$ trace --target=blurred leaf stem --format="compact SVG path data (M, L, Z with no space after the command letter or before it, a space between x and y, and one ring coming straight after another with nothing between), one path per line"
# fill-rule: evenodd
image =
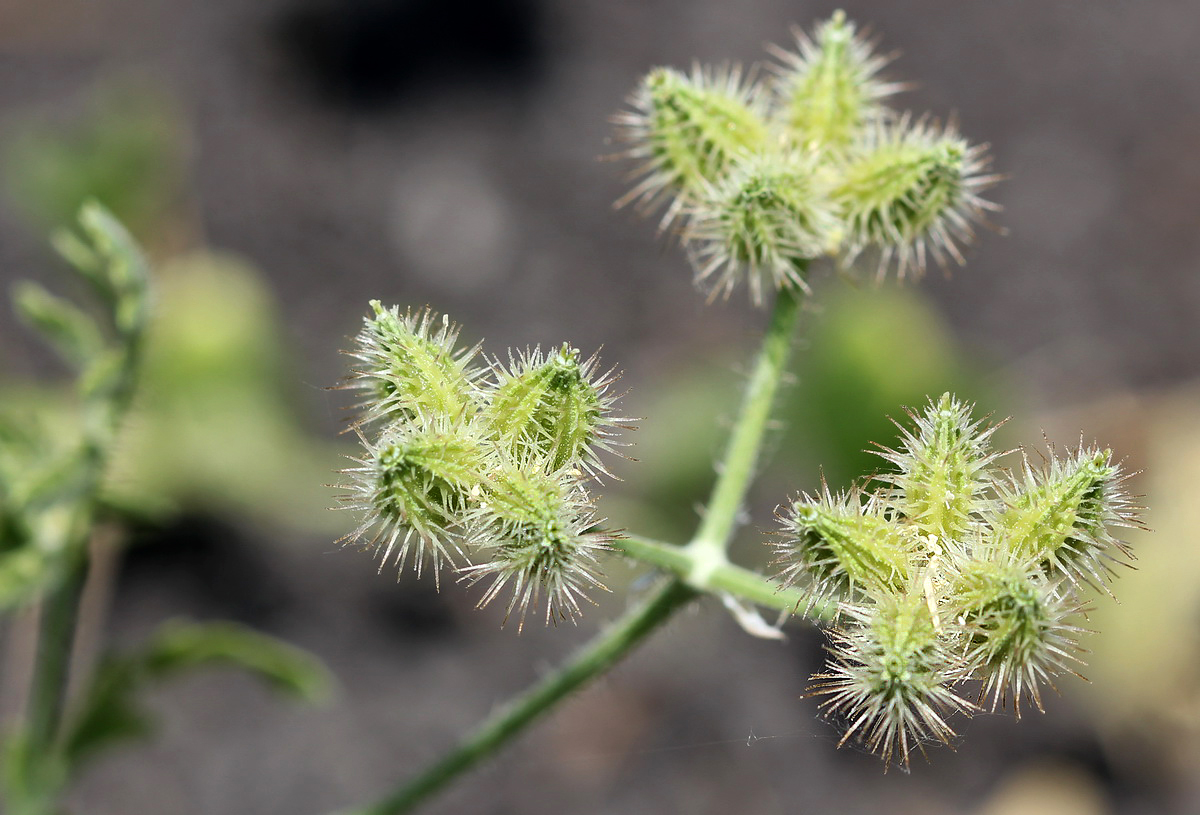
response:
M15 764L26 771L10 774L9 793L17 810L32 812L51 811L58 787L65 779L60 760L67 689L80 600L87 574L88 547L104 473L117 435L134 395L148 313L148 271L140 252L124 228L102 207L90 203L81 210L79 223L84 239L65 231L57 235L57 247L99 293L111 322L106 332L68 304L28 284L18 297L18 310L77 368L83 430L76 449L26 505L25 545L40 552L43 568L30 587L44 590L40 604L39 629L24 735ZM111 342L102 338L111 332Z

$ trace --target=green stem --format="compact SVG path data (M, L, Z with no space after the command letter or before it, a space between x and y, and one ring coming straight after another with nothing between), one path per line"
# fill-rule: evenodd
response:
M764 607L789 612L805 607L809 597L794 587L784 586L753 571L730 563L725 563L708 570L703 585L690 580L698 571L697 559L689 548L638 537L629 537L614 541L614 547L627 556L670 572L683 579L701 593L726 593Z
M718 555L722 561L736 526L739 513L754 473L773 402L790 354L792 339L801 309L801 292L793 288L780 289L762 346L743 399L743 403L720 466L719 475L699 530L688 547L698 555Z
M142 353L148 311L147 270L136 244L113 217L97 207L85 205L79 220L96 251L84 264L93 268L89 278L99 281L112 316L116 344L100 351L81 370L78 383L82 399L82 440L74 461L75 471L69 480L72 487L57 498L64 521L60 524L46 522L39 543L62 558L58 582L42 599L40 630L26 717L33 754L49 754L60 746L79 604L88 570L88 542L91 536L104 475L122 423L132 404ZM115 363L110 366L107 354L116 352Z
M37 750L48 751L54 748L63 717L78 607L86 572L86 565L83 559L77 559L61 582L44 600L40 611L37 649L34 661L34 679L30 692L27 723L29 743Z
M500 709L481 725L478 730L396 793L366 808L345 811L342 815L393 815L411 810L509 741L533 721L587 681L607 671L638 643L696 595L696 591L673 579L642 604L628 612L581 651L560 670L542 680Z
M724 556L756 464L773 399L783 374L801 304L799 291L788 289L780 291L700 530L691 544L678 552L688 559L688 580L672 579L644 603L632 609L588 643L571 661L504 707L458 745L382 801L362 809L347 810L341 815L397 815L410 811L522 732L528 725L572 692L606 671L700 591L715 589L745 596L749 593L761 597L766 605L779 606L775 588L758 577L730 565ZM666 552L666 547L643 542L642 551L662 558L661 566L683 563Z

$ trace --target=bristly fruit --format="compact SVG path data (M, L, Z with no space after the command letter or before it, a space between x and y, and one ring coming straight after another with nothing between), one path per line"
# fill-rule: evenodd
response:
M1132 555L1128 546L1114 536L1114 529L1136 525L1133 509L1123 486L1125 476L1113 461L1111 450L1081 447L1065 459L1051 458L1041 470L1032 467L1026 455L1023 459L1020 474L1000 485L1003 507L992 520L997 536L1048 573L1095 586L1105 586L1114 574L1113 566L1128 563Z
M1028 695L1039 711L1043 709L1040 686L1054 687L1053 679L1082 665L1077 638L1087 631L1069 621L1080 619L1085 610L1081 601L1062 588L1060 580L1051 580L1012 550L995 546L955 565L950 615L963 627L964 664L971 674L983 678L982 697L991 696L991 711L1011 700L1018 719L1022 695Z
M395 423L374 442L363 439L367 455L355 461L360 465L343 471L352 477L342 505L363 512L364 521L342 541L360 544L378 553L381 569L393 557L399 571L403 569L411 550L418 575L428 561L436 577L442 560L452 559L457 550L456 533L462 522L471 493L476 490L486 468L487 452L481 439L463 427L444 420L430 423Z
M347 353L359 362L347 386L361 392L360 408L364 421L391 421L421 417L462 417L470 406L473 380L480 375L471 365L480 348L460 349L456 347L459 329L444 316L440 317L429 309L400 313L399 308L385 309L377 299L370 302L373 314L365 318L354 349Z
M996 428L984 426L984 420L971 420L972 407L946 393L935 403L931 402L923 415L909 414L915 427L911 430L901 426L900 449L880 448L878 453L896 468L896 472L879 474L878 479L895 489L894 504L920 535L931 536L943 546L953 546L967 540L968 531L981 520L981 513L990 506L986 495L991 486L990 466L1000 454L989 451L989 440Z
M592 589L607 590L598 578L596 554L609 548L613 534L595 529L598 523L589 497L576 477L562 470L548 472L543 462L527 459L513 461L488 482L466 523L466 541L486 558L484 562L462 569L463 577L473 583L489 577L493 578L478 605L486 606L510 585L513 590L505 619L517 610L522 628L528 608L539 603L544 592L546 623L577 619L581 613L580 603Z
M619 397L610 393L610 387L620 377L614 369L601 371L597 354L581 361L579 350L564 344L555 351L544 355L538 347L510 358L507 367L496 361L491 368L494 380L485 391L481 420L491 440L519 459L544 461L549 472L576 465L593 474L607 472L598 454L613 449L616 428L628 428L628 420L611 416L612 408Z
M519 610L523 622L527 607L545 596L547 621L577 617L588 590L599 587L595 555L614 537L598 527L584 481L608 473L599 455L617 446L616 430L629 428L628 421L611 415L619 396L609 392L618 375L614 369L601 372L597 355L581 361L580 351L567 344L546 355L538 349L510 356L507 367L495 360L487 370L472 366L480 348L457 349L458 327L428 310L404 313L374 302L352 355L358 362L349 387L359 392L361 416L351 425L366 449L347 470L341 507L359 511L363 520L340 542L368 548L401 570L411 561L418 575L428 567L440 583L439 566L471 559L458 570L470 582L492 576L481 606L509 585L515 590L508 611Z
M768 141L764 101L758 84L736 67L704 68L697 66L689 74L665 67L652 70L628 99L629 109L614 116L619 139L631 145L623 155L639 163L634 173L640 180L616 205L621 206L637 201L646 212L670 201L659 227L665 229L677 218L691 197L701 192L705 185L717 181L737 157L763 150Z
M749 157L735 165L725 177L708 186L690 211L684 238L699 286L726 297L742 280L747 282L754 303L763 303L763 292L791 286L808 291L805 274L809 260L831 250L839 224L826 177L814 157L801 152L781 153L768 152Z
M828 714L844 722L846 729L839 746L856 737L889 765L894 759L906 766L913 748L923 749L922 743L933 738L946 744L955 734L945 719L952 712L971 713L975 707L952 691L959 678L956 655L938 629L928 607L919 594L911 593L897 597L886 596L873 606L848 606L843 613L853 624L833 631L831 649L833 660L825 673L815 675L808 694L827 697L821 704Z
M848 148L865 128L888 116L883 100L906 87L902 84L882 81L878 75L891 58L876 54L871 44L840 9L829 19L817 25L811 36L796 28L797 52L776 48L770 50L783 63L776 68L778 78L772 87L775 104L775 116L787 124L790 141L807 150L841 152Z
M879 496L863 494L856 490L833 496L826 485L819 497L801 496L780 517L784 531L776 547L779 563L785 564L780 577L785 586L806 581L810 600L804 612L830 601L839 604L870 594L898 592L909 582L912 557L903 529L885 516Z
M878 253L877 278L882 278L893 265L899 278L924 272L930 255L943 268L951 258L961 266L966 262L958 245L973 242L975 225L984 220L984 212L998 208L978 194L1000 178L985 172L990 164L986 145L972 145L962 138L953 124L941 126L923 117L914 122L907 114L896 121L878 123L867 129L849 152L834 194L846 226L846 264L852 263L864 250Z

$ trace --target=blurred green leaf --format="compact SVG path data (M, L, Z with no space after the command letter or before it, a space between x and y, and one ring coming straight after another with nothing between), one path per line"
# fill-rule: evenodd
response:
M859 289L838 286L823 298L824 306L805 335L806 348L798 354L798 386L787 391L780 415L790 429L784 440L779 463L808 470L793 480L791 486L815 487L818 467L831 484L848 483L885 465L871 450L871 444L892 445L898 431L888 418L903 422L905 408L921 409L929 398L951 391L969 401L992 405L1004 403L987 392L967 355L959 348L940 314L918 290L893 288Z
M159 229L182 185L184 131L168 96L150 87L132 87L100 89L73 123L28 121L13 124L14 137L4 155L4 167L9 195L25 214L45 229L73 221L81 204L88 199L98 200L142 236Z
M164 624L142 648L131 654L107 656L101 663L68 728L65 744L65 758L73 771L90 756L117 743L146 737L153 731L153 719L141 706L137 697L147 686L200 667L230 667L244 670L261 679L278 692L305 701L318 701L328 696L332 679L317 658L280 640L233 623L223 622L199 624L175 621Z
M0 610L31 600L55 584L86 544L109 457L123 417L132 397L142 335L148 312L147 268L138 248L124 228L98 204L86 204L78 216L82 237L61 241L104 298L119 337L106 343L99 325L77 307L34 284L25 284L16 291L18 311L79 370L77 386L83 402L70 404L44 389L27 405L23 424L13 391L6 388L0 410ZM43 418L63 412L64 419L53 426Z
M103 338L94 320L75 305L64 299L52 294L36 283L24 281L18 284L14 292L14 301L17 312L30 326L39 331L42 335L69 364L76 368L81 367L102 348Z
M81 763L105 748L120 743L149 737L153 731L152 719L140 706L135 696L147 683L141 661L135 657L107 656L99 664L93 675L87 692L70 723L64 749L66 760L72 770L77 770Z
M69 262L97 287L112 315L113 324L123 337L132 337L139 333L147 321L149 268L140 249L130 234L114 216L95 201L87 201L81 206L78 223L87 244L81 243L65 230L60 230L54 239L55 245ZM80 251L80 246L86 247L86 252Z
M125 355L121 349L106 349L89 360L79 379L79 392L87 401L109 398L120 385L125 362Z
M267 682L276 690L304 701L314 702L326 698L330 691L330 677L320 662L308 653L275 638L234 623L222 622L199 624L179 622L170 622L163 625L143 654L143 661L148 674L159 679L199 666L219 664L246 670Z
M339 454L350 452L346 440L334 446L308 433L296 411L304 396L295 392L295 377L287 371L291 361L273 298L257 271L243 260L226 254L203 252L178 257L158 269L154 323L149 333L136 410L108 474L110 489L118 484L122 493L161 507L175 506L198 512L237 514L293 528L341 534L346 520L327 510L332 494L323 486L343 463Z
M17 730L6 737L0 749L0 787L4 791L3 799L8 815L54 815L63 811L54 803L59 791L65 786L68 776L67 765L57 753L35 749L24 730Z
M55 583L59 575L58 558L33 546L25 546L0 554L0 611L16 607L35 599Z
M105 290L104 274L105 272L103 260L90 244L78 235L66 229L57 229L51 236L51 244L57 253L101 291Z

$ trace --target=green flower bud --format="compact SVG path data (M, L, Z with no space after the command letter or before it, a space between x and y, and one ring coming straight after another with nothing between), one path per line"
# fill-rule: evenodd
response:
M1011 692L1015 712L1019 719L1021 696L1027 694L1041 711L1040 684L1053 685L1053 677L1071 671L1070 663L1079 664L1077 638L1085 630L1069 623L1069 619L1083 613L1082 605L1068 594L1064 594L1038 570L1032 570L1007 550L997 549L987 557L976 557L960 564L949 596L953 604L950 616L960 629L965 648L964 660L971 675L984 677L983 696L992 696L991 710L1005 704Z
M482 419L492 439L519 458L543 460L550 471L578 464L590 472L606 472L598 457L598 451L613 449L615 428L626 427L625 420L609 416L617 398L607 392L618 376L613 369L598 375L598 357L594 355L581 363L579 350L564 343L558 350L543 357L539 347L513 358L507 369L497 362L492 366L496 382L487 393Z
M838 152L846 150L865 126L881 119L887 112L880 101L903 89L904 85L880 81L877 74L891 59L873 53L872 43L856 32L856 26L839 10L829 19L816 27L811 37L799 30L795 31L798 53L773 48L774 53L783 63L778 70L780 77L774 88L778 117L786 123L796 144L806 149Z
M411 549L418 576L428 560L437 576L442 559L453 559L454 531L460 526L488 463L484 444L468 430L445 419L426 425L403 422L390 425L375 444L362 439L367 450L366 457L355 460L360 466L342 471L352 478L342 499L343 506L366 513L362 524L340 542L358 543L380 554L380 569L393 555L398 569L403 569Z
M804 276L808 260L826 252L839 225L828 190L815 158L810 155L765 153L740 161L724 178L711 185L693 209L684 236L698 284L726 297L739 282L747 280L754 303L762 303L763 290L793 286L809 290Z
M488 560L462 569L464 578L473 583L491 575L492 579L478 606L486 606L511 584L512 592L505 619L519 609L521 628L529 605L537 605L544 591L546 622L580 617L579 600L588 600L587 592L596 588L607 590L597 576L597 554L607 549L613 535L593 529L597 524L590 500L577 478L564 470L549 473L535 461L506 466L487 483L481 500L468 519L466 540Z
M455 348L459 330L457 326L427 309L419 312L409 311L401 315L398 308L385 309L377 299L369 302L375 316L364 318L364 326L357 338L357 347L348 353L361 364L352 374L349 387L361 391L364 421L407 419L415 417L462 417L472 400L472 381L480 374L470 367L479 347L463 350Z
M998 180L998 176L982 174L990 163L985 144L972 146L959 136L953 125L942 128L923 119L913 123L907 114L898 121L872 126L850 152L833 195L840 207L847 228L846 263L850 263L866 249L879 253L878 276L883 277L894 262L899 278L924 272L929 253L944 268L950 256L960 265L965 262L958 245L972 242L975 223L982 222L984 211L998 208L977 194Z
M778 562L784 564L780 577L786 586L803 578L808 581L810 599L805 614L814 606L829 600L842 601L857 599L864 592L872 596L902 591L909 582L911 553L900 527L885 517L875 495L865 498L857 491L832 496L826 487L822 495L815 499L807 495L794 502L789 511L780 517L784 529L780 544L776 544Z
M739 68L702 69L697 65L689 75L670 68L658 68L650 72L628 100L632 109L615 116L619 138L633 145L622 155L640 162L634 174L641 180L617 203L620 207L637 200L647 212L672 199L660 225L664 229L678 217L688 197L702 192L706 185L717 181L735 158L762 150L768 141L758 85L744 76Z
M1135 526L1131 502L1123 487L1125 478L1109 450L1082 448L1065 460L1052 458L1044 469L1034 470L1026 456L1020 475L1014 477L1011 484L1001 485L1004 507L993 521L996 538L1050 573L1065 576L1071 581L1103 586L1112 575L1114 564L1128 561L1132 556L1129 547L1113 535L1113 528Z
M873 606L851 606L843 611L851 624L832 631L830 649L833 659L826 673L814 675L808 694L828 697L821 705L828 715L844 720L848 726L838 746L855 737L889 764L894 759L907 767L911 750L930 738L946 742L955 735L943 717L950 712L971 712L975 707L955 694L950 687L960 678L953 657L936 627L925 598L916 592L900 596L888 596Z
M981 512L989 505L984 496L991 486L990 466L998 455L989 451L989 440L995 427L983 427L984 419L972 421L972 406L959 401L947 392L935 403L931 400L923 415L909 414L916 426L912 429L901 427L900 449L882 448L878 454L897 467L898 472L876 477L894 488L893 502L898 513L924 536L933 536L931 541L941 548L960 545L972 528L979 523Z

